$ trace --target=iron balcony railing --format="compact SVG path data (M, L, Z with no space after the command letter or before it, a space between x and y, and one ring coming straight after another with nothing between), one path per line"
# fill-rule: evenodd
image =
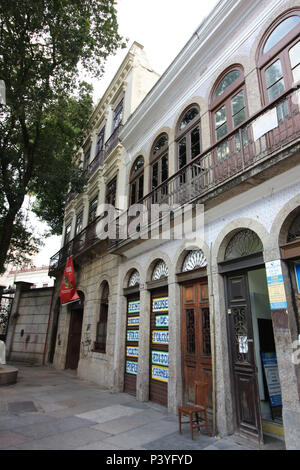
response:
M299 110L300 96L300 90L294 89L285 93L276 101L265 107L224 138L200 154L145 196L139 203L145 206L149 217L141 229L147 228L147 224L154 221L150 220L152 204L166 204L170 207L174 205L180 206L198 200L225 183L251 169L280 150L296 142L300 135L300 114ZM279 125L255 140L254 139L254 124L259 117L275 108ZM77 241L77 237L51 259L50 267L57 265L58 260L66 259L66 253L74 254L74 244L83 243L85 249L91 244L90 239L84 235L93 227L94 222L79 235L85 239L81 242ZM117 236L115 240L108 240L111 251L120 243L117 230ZM128 217L130 223L131 218L127 216L128 211L124 211L115 221L118 230L120 217Z
M110 138L106 142L103 149L98 152L92 162L91 161L84 170L84 174L88 180L92 175L93 175L99 166L103 165L104 161L116 146L119 142L119 135L124 125L119 125L114 131ZM66 206L76 197L78 193L74 192L70 192L67 196L66 202Z

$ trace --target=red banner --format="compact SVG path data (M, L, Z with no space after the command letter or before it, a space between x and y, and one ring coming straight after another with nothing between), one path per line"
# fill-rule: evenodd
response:
M63 305L74 302L80 300L80 298L76 290L75 283L75 276L72 255L67 260L64 271L60 292L60 298Z

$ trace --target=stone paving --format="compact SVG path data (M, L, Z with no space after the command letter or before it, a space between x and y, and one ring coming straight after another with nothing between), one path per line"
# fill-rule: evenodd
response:
M133 397L124 393L117 393L103 388L90 382L77 378L76 373L69 371L57 371L51 368L20 364L11 364L19 368L17 384L0 387L0 450L97 450L116 451L133 450L186 451L209 450L252 450L257 448L253 443L235 436L220 439L207 436L204 430L195 434L194 440L190 440L189 425L183 426L183 433L179 435L177 417L168 413L167 409L150 402L145 403L139 402ZM283 450L285 442L268 437L262 450L274 449Z

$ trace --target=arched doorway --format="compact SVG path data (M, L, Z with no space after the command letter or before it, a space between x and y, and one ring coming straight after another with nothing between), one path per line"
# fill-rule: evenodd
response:
M125 360L124 383L124 392L128 393L135 396L136 394L136 382L138 370L139 342L140 305L140 277L139 272L135 269L130 274L128 281L127 286L124 290L124 294L126 297L127 302L126 329Z
M65 369L77 370L78 364L80 357L80 352L81 338L83 317L84 307L84 294L78 290L78 294L81 300L70 305L70 320L68 340Z
M248 229L241 229L233 233L225 249L224 261L219 263L219 272L224 275L226 304L226 313L229 347L235 422L235 431L263 443L263 427L265 422L274 420L276 412L279 421L281 417L281 396L272 319L265 266L263 256L263 245L256 233ZM271 399L270 378L271 364L273 377L273 386L277 385L276 408Z
M158 260L154 266L151 277L151 281L147 283L148 290L151 290L151 304L150 327L150 367L149 390L149 400L168 407L168 393L169 349L169 329L168 292L168 268L166 264L163 260Z

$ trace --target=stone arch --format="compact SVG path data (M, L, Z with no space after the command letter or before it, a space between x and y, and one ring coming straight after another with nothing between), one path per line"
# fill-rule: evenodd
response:
M170 259L168 255L164 253L159 251L152 255L150 259L147 264L146 271L145 269L146 275L146 281L148 282L152 280L152 273L156 263L161 260L165 262L168 269L168 273L169 273L168 279L170 279L170 276L174 277L174 267L172 270L172 264Z
M287 243L287 237L288 231L294 219L300 212L300 195L297 195L286 203L281 209L278 213L273 222L270 233L271 233L272 241L273 246L277 248L282 244Z
M219 262L224 261L225 251L229 242L233 235L239 231L244 229L248 229L254 232L260 239L264 248L264 252L267 249L270 243L270 237L265 227L260 223L253 219L247 218L241 218L233 221L226 225L221 231L215 241L213 247L213 259L215 263Z
M193 240L185 242L185 243L179 247L174 258L176 260L175 263L175 273L180 273L182 272L181 268L185 258L188 252L194 250L202 250L203 253L207 261L207 268L208 268L210 256L210 251L208 246L205 242L201 243L196 242L198 241L191 241Z

